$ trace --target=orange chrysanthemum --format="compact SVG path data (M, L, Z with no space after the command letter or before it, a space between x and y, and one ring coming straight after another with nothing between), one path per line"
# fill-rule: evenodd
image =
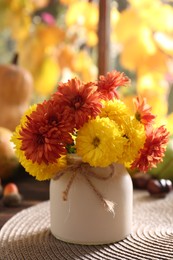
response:
M146 127L154 123L155 115L154 116L151 112L151 106L148 105L146 101L146 98L141 98L137 97L137 98L133 100L136 110L135 116L138 121L139 121Z
M43 162L47 164L56 162L58 158L62 155L66 153L65 147L67 143L71 143L72 139L70 134L73 130L73 128L69 122L67 118L63 113L62 107L58 106L51 101L46 101L41 104L38 104L36 110L32 112L28 117L27 115L27 120L20 130L20 139L22 142L21 149L24 153L27 159L32 161L33 163L37 162L39 165Z
M66 83L60 83L57 91L52 97L52 99L59 103L63 108L66 114L73 117L73 119L75 123L75 127L78 129L86 122L91 118L94 118L100 113L102 106L100 99L99 93L96 92L97 88L97 86L93 83L89 83L85 84L78 79L76 78L70 80Z
M146 140L143 149L140 150L140 156L135 160L131 166L131 170L137 169L141 171L142 172L146 172L150 169L154 167L160 162L161 162L165 152L167 143L168 141L169 133L164 126L160 126L159 128L153 129L152 127L148 127L146 131Z
M108 72L106 76L100 76L97 85L98 83L98 90L100 93L102 99L106 100L106 99L110 100L114 98L118 98L117 88L121 86L126 86L130 84L130 80L123 72L119 72L115 70L111 72Z

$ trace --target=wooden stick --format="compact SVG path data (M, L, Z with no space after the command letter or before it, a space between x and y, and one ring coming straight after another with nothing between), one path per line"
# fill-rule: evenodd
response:
M109 0L100 0L99 3L99 16L98 35L99 40L98 47L98 75L105 75L109 70L110 61L109 63L110 57L110 9L111 1Z

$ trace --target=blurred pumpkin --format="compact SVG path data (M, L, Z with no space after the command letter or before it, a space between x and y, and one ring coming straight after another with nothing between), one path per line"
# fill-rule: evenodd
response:
M15 154L13 143L11 142L10 141L12 134L12 133L9 129L2 127L0 127L0 179L3 179L1 180L7 179L12 176L19 165L19 163Z
M28 107L31 100L32 95L33 91L33 80L31 75L28 71L21 67L13 64L7 64L5 65L0 65L0 105L1 109L0 118L0 126L7 128L13 131L18 124L19 124L20 120L21 117Z

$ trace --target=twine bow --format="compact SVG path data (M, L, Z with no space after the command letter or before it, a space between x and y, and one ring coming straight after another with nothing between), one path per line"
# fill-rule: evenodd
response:
M66 188L63 193L63 200L66 201L67 201L70 189L77 175L79 174L84 177L88 184L97 196L105 208L114 215L114 204L112 201L106 200L103 196L97 189L93 183L92 184L91 178L93 178L104 181L109 179L113 176L114 172L114 170L113 165L110 165L111 172L107 175L109 176L102 176L98 175L94 172L91 171L91 166L88 164L78 160L79 161L74 161L68 164L64 171L58 173L54 178L54 180L57 180L61 178L64 174L69 173L71 174L71 177L68 182Z

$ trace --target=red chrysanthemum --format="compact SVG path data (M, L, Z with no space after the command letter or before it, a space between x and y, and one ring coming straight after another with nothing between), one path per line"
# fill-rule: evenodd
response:
M110 100L114 98L119 98L117 91L117 88L121 86L126 86L130 84L130 80L123 72L119 72L115 70L111 72L109 72L105 75L107 76L100 76L97 85L98 83L98 92L100 92L101 98L105 100Z
M160 162L161 162L165 152L169 137L169 133L164 126L160 126L159 128L153 129L152 127L148 127L146 131L146 140L144 146L140 151L140 157L135 160L131 166L131 169L137 169L141 171L142 172L146 172L150 169L154 167Z
M41 104L38 104L36 110L32 112L28 117L27 115L27 120L25 124L21 129L20 134L20 138L22 142L21 149L24 151L26 158L32 160L33 163L37 162L39 165L43 162L47 164L56 162L57 159L62 155L66 153L65 147L67 143L71 143L72 139L70 134L73 130L73 126L69 122L68 118L64 114L62 108L56 104L52 101L46 101Z
M70 116L72 116L75 123L75 126L77 129L81 127L84 123L88 121L89 118L94 118L100 113L102 105L100 101L100 97L96 90L97 90L97 86L93 83L89 83L85 84L78 79L76 78L70 80L66 83L60 83L57 91L52 97L52 99L59 103L64 109L65 113Z
M154 123L155 115L154 116L151 112L151 108L152 109L150 105L147 104L146 98L140 98L138 97L133 100L136 110L135 116L137 120L141 122L145 127L152 125Z

